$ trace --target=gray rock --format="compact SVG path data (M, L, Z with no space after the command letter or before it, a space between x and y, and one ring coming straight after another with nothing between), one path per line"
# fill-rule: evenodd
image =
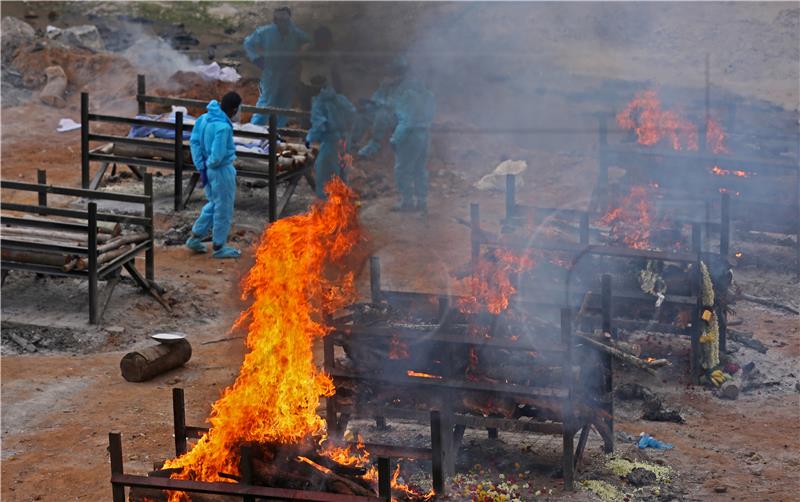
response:
M723 399L736 400L739 394L740 388L739 384L733 381L727 381L722 384L719 390L719 397Z
M640 467L636 467L627 475L627 480L631 485L636 486L642 486L654 484L656 481L656 475L651 471Z
M2 24L0 28L2 43L3 60L11 60L16 49L24 44L32 42L35 38L35 30L27 23L17 18L11 16L2 18Z
M100 51L105 50L105 45L96 26L92 25L80 25L82 26L71 27L63 30L60 36L56 38L66 44L71 46L84 48L95 51Z

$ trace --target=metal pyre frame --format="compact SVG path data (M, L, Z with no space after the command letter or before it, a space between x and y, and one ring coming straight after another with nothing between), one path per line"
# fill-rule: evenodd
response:
M702 333L702 315L700 261L720 256L716 253L704 252L703 228L710 226L720 229L720 250L727 250L729 245L728 194L722 194L722 222L714 223L689 218L678 222L691 225L691 252L668 252L618 247L592 243L592 235L598 232L591 226L592 212L578 210L534 207L518 203L515 197L515 175L508 175L506 186L506 214L503 220L503 236L495 238L482 230L480 224L480 212L478 204L472 204L470 222L473 260L478 258L481 246L500 247L521 251L527 249L564 254L570 263L570 268L563 273L569 278L579 261L591 257L605 257L610 260L628 262L639 260L647 260L693 266L687 279L691 286L690 294L667 294L659 308L691 309L691 319L685 328L673 324L633 318L623 315L627 310L626 305L653 304L654 297L636 289L625 288L619 285L612 288L610 276L603 276L600 288L604 293L608 289L613 306L607 307L611 310L615 329L641 330L689 337L691 341L690 372L693 379L698 380L702 372L700 357L700 337ZM540 234L534 239L526 239L519 235L511 235L521 223L531 216L535 221L556 214L562 219L572 220L577 234L574 240L569 242L550 240ZM719 321L720 350L724 352L726 345L727 314L725 302L720 302L714 307ZM524 299L530 296L536 297L549 292L538 283L520 283L520 297ZM569 305L574 305L587 295L587 291L571 290L568 288L561 292ZM590 302L596 302L595 296L590 296ZM597 310L590 304L588 310ZM551 295L560 293L551 291ZM614 336L614 330L608 332Z
M372 444L364 445L369 452L377 456L379 495L375 498L315 491L265 487L252 484L252 470L250 466L253 451L249 448L242 447L241 478L237 483L223 483L170 479L171 470L155 470L146 476L125 474L124 470L121 440L121 434L113 432L109 434L109 449L111 456L111 483L114 502L125 502L125 487L237 496L246 502L264 499L273 500L294 500L324 502L359 502L391 500L391 458L426 458L435 457L441 449L427 450ZM186 425L186 418L184 392L183 388L172 388L172 394L175 455L179 456L187 452L189 439L198 439L208 432L209 428ZM439 422L438 413L434 420Z
M795 238L793 243L780 243L796 248L796 272L800 275L800 168L797 136L787 141L792 145L788 150L796 152L794 158L779 156L772 158L739 156L728 153L715 154L709 150L706 142L705 128L701 127L700 144L697 151L678 151L627 143L611 144L608 140L608 114L600 114L599 119L598 175L591 209L606 210L609 198L609 168L616 167L626 171L621 183L627 186L634 184L657 184L659 193L678 206L692 203L704 205L708 214L714 212L723 213L721 219L728 219L737 230L776 233ZM741 171L741 175L718 175L711 170L715 167L730 171ZM719 205L719 193L730 195L727 205ZM726 259L729 247L720 250Z
M466 427L487 429L491 438L496 436L499 430L561 435L563 439L562 467L567 490L574 487L574 470L585 448L591 424L575 413L575 409L597 409L603 411L605 451L613 451L613 398L610 391L611 374L605 371L603 363L585 354L595 350L576 342L573 334L571 310L552 303L552 312L560 317L560 328L555 324L548 331L535 334L550 343L543 350L541 345L499 338L474 336L452 322L460 314L456 308L458 297L441 295L384 290L380 285L380 265L377 257L371 257L370 264L372 303L389 305L399 310L421 312L426 304L441 321L428 328L411 328L392 326L361 325L340 319L333 322L334 329L324 340L325 371L332 376L338 390L346 382L363 382L374 387L419 394L428 400L428 409L393 403L360 402L357 395L355 403L343 403L338 393L327 400L326 411L329 433L342 433L351 417L375 418L379 427L384 427L387 416L425 422L431 409L440 412L445 432L442 436L444 477L453 474L456 455ZM472 380L456 373L453 355L471 347L526 352L535 351L545 360L558 366L562 376L558 381L538 382L528 385ZM424 344L435 345L437 350L429 352L442 373L435 378L422 378L405 374L376 372L363 368L345 368L336 362L335 347L350 344L369 346L399 339L416 346ZM507 398L541 399L552 403L557 418L522 420L516 418L490 417L463 412L454 401L461 394L479 399L487 396ZM588 387L585 380L596 373L604 375ZM387 356L386 365L402 366L402 361L390 361ZM573 437L579 430L581 434L576 448Z
M38 170L38 184L4 180L0 181L0 188L38 193L38 205L3 202L0 223L4 226L52 231L72 232L76 235L85 235L85 245L66 245L47 241L47 235L29 241L5 234L0 241L4 250L20 253L35 253L47 256L75 256L86 261L86 269L80 269L37 263L32 260L3 259L2 264L3 281L10 270L28 271L46 275L85 278L89 281L89 315L91 325L100 322L116 285L119 281L121 270L125 269L139 286L158 300L166 309L170 306L160 297L164 290L155 282L155 255L152 187L151 175L144 175L144 195L120 194L52 185L47 185L46 171ZM99 260L105 244L98 244L98 222L113 222L140 227L147 235L145 240L137 243L129 250L106 261ZM97 201L109 201L140 205L144 211L142 216L124 215L98 212ZM48 206L47 194L89 199L85 210L70 209ZM135 265L135 259L140 253L145 253L145 276L141 275ZM106 280L107 284L102 296L98 291L99 280Z
M89 113L89 93L81 93L81 181L84 188L97 189L109 167L114 171L117 165L127 165L134 174L141 179L142 169L152 168L170 170L175 173L174 190L174 210L179 211L185 208L200 179L199 173L192 166L190 148L182 135L192 130L192 124L185 123L183 113L175 112L175 122L169 122L104 114ZM278 135L303 141L308 131L300 129L276 128L277 113L307 118L308 112L242 105L242 111L269 114L268 132L236 131L236 136L268 141L268 153L237 152L237 177L267 180L269 190L268 201L269 221L273 222L283 215L301 179L306 179L313 189L314 181L310 173L313 166L309 156L302 166L280 171L281 164L278 158ZM91 132L91 124L98 122L150 127L174 131L173 141L145 138L135 138ZM138 112L141 116L147 113L147 103L180 106L205 111L208 101L147 95L145 77L139 74L137 92ZM136 151L125 156L114 153L114 144L130 146ZM268 166L267 173L249 166L248 162L266 162ZM187 186L184 190L184 172L188 169L192 173ZM99 162L100 166L92 178L90 162ZM277 191L278 184L287 185L279 201ZM91 148L90 142L105 142L102 146Z

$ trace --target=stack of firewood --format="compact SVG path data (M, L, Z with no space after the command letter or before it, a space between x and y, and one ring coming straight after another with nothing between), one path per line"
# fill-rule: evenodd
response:
M21 242L40 244L88 247L88 235L86 231L77 231L53 230L40 228L19 226L3 226L0 230L0 235L5 239ZM98 222L97 235L97 264L101 265L111 261L129 251L137 244L147 240L148 234L144 232L123 233L119 223L109 222ZM4 248L2 250L2 259L4 260L58 267L66 272L74 270L85 270L88 265L87 257L68 253L61 254L39 251L17 250Z

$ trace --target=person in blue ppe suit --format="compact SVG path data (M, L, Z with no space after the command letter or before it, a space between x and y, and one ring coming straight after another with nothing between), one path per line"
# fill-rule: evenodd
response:
M362 114L360 118L361 121L371 122L370 136L367 144L358 151L358 156L365 159L373 157L380 151L382 143L392 130L396 120L394 109L394 100L413 82L408 76L408 65L404 57L396 57L389 64L387 68L387 75L373 94L370 100L361 107ZM362 125L357 120L353 131L362 130ZM356 141L361 138L353 136Z
M315 161L315 175L316 193L318 197L325 199L325 185L336 175L346 182L346 175L344 162L350 130L355 114L355 108L345 96L338 94L330 85L326 85L312 101L311 114L311 127L305 140L309 143L318 142L320 146Z
M220 104L214 99L207 106L207 113L198 118L193 127L190 142L193 163L200 173L207 200L192 228L192 234L185 245L194 252L204 253L208 250L201 240L211 232L214 258L238 258L241 254L240 250L226 245L227 239L232 223L236 190L236 171L233 164L236 157L233 135L232 118L237 115L242 99L236 92L229 92L223 96Z
M273 23L259 27L244 40L244 47L247 57L262 70L259 87L260 93L256 106L263 107L290 108L300 81L300 61L299 54L302 47L311 41L310 37L292 22L290 8L281 6L273 11ZM260 114L254 114L251 119L251 124L266 125L268 116ZM279 114L276 121L279 127L285 126L288 118Z
M435 100L433 95L421 82L415 81L407 84L399 95L394 98L394 111L397 123L390 140L395 153L395 175L400 201L393 209L399 211L420 211L427 214L427 202L428 182L427 163L430 138L430 128L435 112Z
M393 130L390 142L395 152L395 176L401 201L391 210L409 212L417 210L427 213L427 188L428 184L427 165L430 126L435 112L435 100L431 92L420 82L410 77L406 60L398 56L388 66L387 76L370 100L373 116L373 120L370 140L358 153L359 157L366 158L372 157L380 150L383 139Z

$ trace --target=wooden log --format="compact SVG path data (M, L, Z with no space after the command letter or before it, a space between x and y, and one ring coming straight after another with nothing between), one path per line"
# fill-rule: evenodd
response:
M101 254L98 254L97 260L97 264L101 265L110 261L124 254L132 249L133 246L127 245L125 246L119 247Z
M183 365L191 358L192 350L188 340L183 339L173 344L159 344L126 354L120 362L120 367L123 378L130 382L141 382L146 381L169 370Z
M143 232L142 233L124 234L111 239L101 246L97 246L98 253L104 253L113 249L115 249L126 244L143 242L148 239L149 235Z
M276 464L264 462L254 457L252 461L254 480L257 484L263 484L264 486L275 487L299 489L306 489L312 486L318 486L322 484L324 477L323 472L316 475L303 475L292 472L289 469L281 468Z
M649 364L635 356L621 350L612 345L614 342L610 340L606 340L605 343L594 339L588 335L582 334L577 334L578 338L591 346L609 354L622 361L628 363L645 371L652 375L656 375L656 373L649 365Z
M113 236L120 235L122 228L120 222L102 221L97 221L98 234L110 234ZM88 225L86 220L74 218L48 218L47 221L53 221L69 223L76 223L84 225L88 232ZM42 221L42 218L27 214L17 216L24 219L37 220ZM2 227L6 229L11 227Z
M304 457L298 459L303 461L297 465L303 466L303 462L308 467L303 471L306 473L311 473L311 469L320 471L325 475L326 483L326 488L331 491L338 488L342 490L342 484L348 491L346 493L368 497L375 497L375 491L366 488L355 481L335 473L332 470L318 464L310 459ZM338 493L343 493L340 490Z
M46 84L40 93L40 100L47 105L62 109L66 103L64 97L67 85L67 77L62 67L57 65L46 67L45 72L47 80Z
M86 245L88 241L86 233L72 232L13 226L5 226L0 229L0 235L11 238L24 237L26 241L30 238L35 238L37 242L63 242L76 243ZM98 233L97 238L98 242L108 242L113 236L108 233Z
M7 261L36 264L55 267L61 267L65 272L75 268L79 263L69 266L76 258L75 256L26 251L20 251L3 248L1 253L2 260Z
M18 335L10 331L7 331L8 336L18 345L22 348L27 352L36 352L37 348L31 343L25 339Z

